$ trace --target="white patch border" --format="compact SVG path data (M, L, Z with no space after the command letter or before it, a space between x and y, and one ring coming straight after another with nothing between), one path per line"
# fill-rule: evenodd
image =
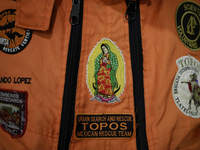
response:
M124 67L124 86L122 91L117 98L118 98L123 94L125 86L126 86L126 75L125 77L126 71L126 66L125 68L126 64L125 62L124 55L123 56L122 52L116 44L117 43L111 40L112 39L106 38L105 37L103 38L98 42L97 43L94 47L90 53L88 57L86 69L86 83L87 87L89 90L91 96L95 96L90 89L88 83L87 85L88 81L88 73L89 75L88 68L88 64L90 63L88 63L91 56L93 52L96 48L98 44L102 42L104 40L108 40L114 44L116 46L120 53L123 59Z
M187 116L191 117L192 118L196 118L196 119L200 118L200 109L197 111L199 112L197 112L190 110L181 103L182 100L178 98L179 94L175 94L174 92L174 88L175 82L180 73L180 72L183 68L187 68L184 66L185 67L181 67L180 63L179 65L180 60L188 58L188 59L192 59L194 62L198 62L199 69L198 67L198 69L192 66L186 66L191 68L185 71L191 70L195 70L199 77L200 75L200 62L196 59L193 57L189 55L188 56L184 56L179 58L179 59L176 60L176 63L178 67L178 70L174 79L172 86L172 93L174 101L174 102L179 110L184 114ZM177 85L177 89L178 91L178 86L180 83L181 75ZM189 99L187 100L188 102L189 103ZM183 74L185 72L184 70ZM189 93L189 88L188 91ZM189 106L189 104L187 105ZM193 115L194 114L196 115Z

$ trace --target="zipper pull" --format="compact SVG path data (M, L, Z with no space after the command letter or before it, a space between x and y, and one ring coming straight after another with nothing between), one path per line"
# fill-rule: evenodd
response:
M81 0L73 0L72 9L71 8L71 13L69 21L71 25L78 25L79 24L79 20L80 6Z
M130 21L130 20L134 20L136 15L137 4L137 0L130 0L127 2L126 0L127 4L127 10L125 16L126 19Z

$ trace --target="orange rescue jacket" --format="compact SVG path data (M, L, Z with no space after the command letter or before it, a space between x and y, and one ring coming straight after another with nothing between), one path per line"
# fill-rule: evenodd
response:
M82 150L119 150L123 149L132 150L200 150L200 144L200 61L200 0L97 0L1 0L0 5L0 127L0 150L51 150L59 149Z

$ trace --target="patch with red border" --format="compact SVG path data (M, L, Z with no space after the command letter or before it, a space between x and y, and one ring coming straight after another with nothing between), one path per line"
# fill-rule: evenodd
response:
M27 123L27 107L28 93L25 91L20 91L10 90L0 89L0 124L1 128L13 138L19 138L23 136L25 132Z

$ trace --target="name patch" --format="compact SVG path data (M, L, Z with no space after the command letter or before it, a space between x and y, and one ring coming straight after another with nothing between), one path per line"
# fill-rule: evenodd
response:
M0 83L7 83L11 84L9 83L20 84L31 84L31 79L33 78L27 77L13 77L15 78L9 77L0 77Z
M132 137L134 130L134 119L132 114L95 114L97 115L91 114L93 115L87 114L78 114L76 118L76 137L79 138L128 138Z

